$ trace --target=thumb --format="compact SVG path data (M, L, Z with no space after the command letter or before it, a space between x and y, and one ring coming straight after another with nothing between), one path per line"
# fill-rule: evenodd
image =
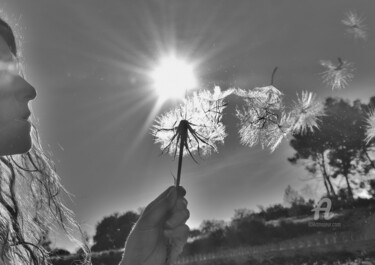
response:
M149 229L157 226L163 223L167 219L177 200L178 194L182 193L178 191L179 188L174 187L176 186L172 186L167 189L146 207L140 218L138 222L139 226L143 229Z

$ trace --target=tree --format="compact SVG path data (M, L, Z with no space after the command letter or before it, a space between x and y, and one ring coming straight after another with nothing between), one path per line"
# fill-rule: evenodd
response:
M297 204L304 204L305 202L304 198L299 194L299 192L294 189L289 185L288 185L284 192L284 196L283 199L285 204L289 206L291 206Z
M222 220L204 220L200 226L200 229L201 233L207 235L214 232L218 230L224 229L225 227L225 222Z
M297 162L302 162L304 165L306 170L315 176L322 176L324 185L328 196L336 196L330 177L327 170L326 155L326 151L330 149L329 142L324 141L325 138L324 135L325 132L319 131L314 133L309 131L304 134L298 134L294 135L289 144L297 151L294 155L287 159L293 164L297 164Z
M369 181L369 184L370 188L369 192L374 198L375 194L375 179L373 179Z
M232 217L232 221L239 220L249 216L254 215L254 212L251 210L245 208L241 208L239 209L235 209L234 212L234 216Z
M331 139L334 148L332 148L328 154L329 160L329 164L333 170L332 178L334 178L340 175L344 177L347 185L348 195L350 199L353 195L353 191L349 177L357 173L359 162L363 161L362 150L364 150L365 142L365 122L364 115L360 101L355 101L353 105L351 105L347 102L342 100L332 100L328 99L326 103L327 109L327 117L330 117L330 124L325 124L330 131L335 133L334 139Z
M189 240L194 240L200 237L201 235L201 231L198 229L190 229L189 234Z
M93 238L94 244L91 249L94 251L101 251L106 250L123 248L126 240L131 230L138 219L139 215L131 211L129 211L124 214L120 215L117 213L111 215L103 218L103 220L98 223L96 227L96 233Z
M281 218L285 218L289 217L289 213L288 208L286 208L281 204L276 204L270 206L265 209L261 210L256 216L263 219L267 221Z
M365 158L367 158L367 163L363 165L363 172L364 174L368 174L370 170L375 169L375 162L373 158L371 158L370 153L374 153L375 142L375 138L373 137L369 137L368 133L368 129L370 132L375 130L374 129L374 121L373 119L375 111L375 97L371 97L370 101L369 101L368 105L362 106L366 120L366 143L362 151Z
M292 163L303 162L307 170L312 174L322 176L328 196L336 197L336 192L332 184L331 180L340 176L344 178L346 183L347 191L349 199L353 197L353 189L352 185L356 185L351 178L354 175L364 171L364 161L371 162L368 155L368 146L365 141L365 130L366 126L365 121L366 111L375 100L374 96L368 105L362 104L357 100L352 104L349 102L341 99L331 98L326 99L325 106L326 115L322 117L319 123L319 130L302 134L295 134L289 144L297 151L294 155L287 159Z
M300 192L302 195L305 201L316 201L320 199L317 190L318 190L317 187L312 187L314 186L310 183L309 183L305 185L300 189Z
M231 224L232 233L234 233L241 245L242 244L248 244L253 245L260 244L266 242L267 238L267 227L263 218L261 218L255 215L248 215L238 219L234 219Z

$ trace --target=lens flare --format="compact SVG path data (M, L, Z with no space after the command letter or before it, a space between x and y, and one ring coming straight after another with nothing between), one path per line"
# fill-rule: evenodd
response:
M151 76L153 80L154 86L160 98L164 99L177 98L184 98L186 91L195 88L197 85L197 80L194 71L193 65L175 56L170 56L161 60L160 64L156 68L152 73Z

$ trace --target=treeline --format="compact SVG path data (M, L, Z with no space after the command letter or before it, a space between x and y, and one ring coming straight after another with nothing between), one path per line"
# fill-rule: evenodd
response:
M256 213L250 211L245 209L236 210L234 215L230 222L226 222L217 220L207 220L203 222L200 229L191 230L191 241L186 245L183 255L191 255L199 253L206 253L218 251L220 249L233 248L243 246L254 246L275 243L294 238L320 233L333 233L337 231L354 230L359 228L358 220L367 218L375 208L375 199L360 199L345 201L338 199L336 208L335 217L329 221L319 220L319 222L341 223L339 227L319 227L309 226L309 222L314 222L312 210L313 206L312 201L300 204L294 204L289 207L286 207L280 204L275 205Z
M375 263L375 252L367 253L365 257L362 253L354 254L350 252L332 252L328 253L321 254L301 255L297 254L292 257L281 257L283 256L276 257L274 256L258 258L250 257L245 257L239 258L237 257L218 260L206 261L203 264L202 262L192 263L190 265L257 265L302 265L300 264L309 265L361 265L359 264L367 265L371 265Z
M308 222L313 221L313 215L312 210L315 203L311 200L306 201L301 197L295 197L296 201L292 202L290 206L286 206L278 204L264 208L262 207L257 213L247 209L240 209L236 210L230 222L226 222L222 220L205 220L198 229L191 230L189 241L186 245L182 254L188 256L203 253L217 252L221 249L229 249L244 246L255 246L280 242L289 239L319 233L333 233L336 231L352 230L354 225L358 220L358 214L363 215L364 212L371 213L375 208L375 199L358 199L346 201L344 198L340 198L332 205L339 205L336 209L336 216L328 222L335 222L343 224L339 228L329 227L309 227ZM117 213L107 217L97 224L97 230L94 238L94 244L91 249L95 253L105 251L104 255L95 255L92 259L93 265L117 265L121 259L121 253L112 250L122 249L124 245L131 228L136 221L139 215L130 211L121 215ZM54 265L63 265L74 264L74 258L65 260L61 259L52 261ZM60 249L56 249L51 251L51 256L65 256L71 254L65 250ZM120 230L122 233L121 237L118 236ZM286 190L286 194L290 188L289 186ZM319 222L325 222L320 219Z

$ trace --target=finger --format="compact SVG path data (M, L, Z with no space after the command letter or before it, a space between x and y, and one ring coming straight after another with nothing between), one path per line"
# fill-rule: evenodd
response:
M141 216L138 222L140 226L144 229L146 229L154 227L165 221L167 215L176 203L177 197L177 189L173 186L171 186L147 206Z
M182 252L185 245L187 241L189 233L189 228L188 226L184 224L173 229L167 230L164 231L164 235L167 237L171 248L169 253L168 262L167 264L172 264L176 261L178 257Z
M164 235L168 238L172 240L172 242L175 241L186 242L188 238L190 229L189 228L186 224L183 224L172 229L168 229L164 230Z
M185 224L185 223L188 219L190 216L190 212L186 208L184 209L173 212L172 216L166 221L166 227L172 229L181 225Z
M183 210L187 208L188 202L185 198L180 197L178 198L177 199L176 204L174 209L177 210Z
M171 194L172 193L176 192L175 189L176 189L175 186L170 186L154 200L150 203L148 204L146 208L153 208L157 205L158 205L163 202L167 201Z
M170 265L175 263L177 261L178 257L183 251L184 245L185 247L185 241L184 243L178 242L174 242L176 243L172 244L168 257L168 259L166 265Z
M186 195L186 191L182 186L178 186L177 189L178 194L180 197L184 197Z

